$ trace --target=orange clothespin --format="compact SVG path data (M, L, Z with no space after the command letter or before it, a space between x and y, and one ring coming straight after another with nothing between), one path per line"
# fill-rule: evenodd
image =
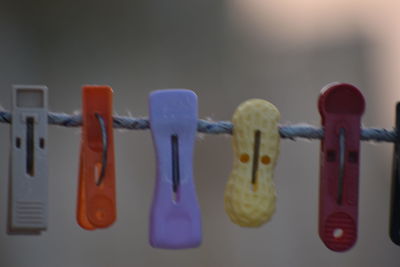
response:
M113 224L116 218L115 167L113 134L112 103L113 90L107 86L84 86L82 93L83 101L82 122L82 133L80 159L79 184L78 193L77 218L79 225L86 230L94 230L97 228L106 228Z

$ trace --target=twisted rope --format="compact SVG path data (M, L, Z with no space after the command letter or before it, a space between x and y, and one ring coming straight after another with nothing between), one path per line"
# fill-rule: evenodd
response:
M279 126L279 131L281 138L289 139L293 140L297 138L314 139L322 139L324 134L322 128L306 124L294 124L292 125L283 125ZM360 138L363 141L390 142L396 142L397 138L397 133L393 130L389 130L381 128L362 128ZM140 118L121 116L113 116L113 125L115 129L142 130L149 129L150 125L149 120L145 118ZM216 122L200 119L198 122L198 132L209 134L232 134L233 126L231 122L227 121L220 121ZM48 124L66 127L78 127L82 125L82 119L81 115L73 115L61 113L48 112ZM9 111L0 111L0 123L12 123L12 116Z

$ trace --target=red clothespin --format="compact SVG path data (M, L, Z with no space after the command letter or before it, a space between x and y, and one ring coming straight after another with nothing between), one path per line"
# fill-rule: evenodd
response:
M320 195L319 218L319 233L320 237L327 247L334 251L345 251L351 248L355 244L357 237L358 203L358 188L359 166L360 144L360 121L365 108L365 103L364 98L360 91L355 87L349 84L339 83L327 85L322 91L318 103L319 111L321 115L324 132L324 137L321 143L320 166Z
M105 228L113 224L116 218L115 173L113 132L112 103L112 96L113 92L111 88L107 86L83 86L82 136L80 162L77 215L78 222L81 227L88 230L93 230L97 228Z

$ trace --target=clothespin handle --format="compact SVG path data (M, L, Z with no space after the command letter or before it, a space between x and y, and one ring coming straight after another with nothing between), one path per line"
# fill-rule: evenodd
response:
M392 170L391 201L390 227L389 230L390 238L395 244L400 245L400 102L398 102L396 106L396 125L395 132L396 130L397 139L394 145L393 162Z

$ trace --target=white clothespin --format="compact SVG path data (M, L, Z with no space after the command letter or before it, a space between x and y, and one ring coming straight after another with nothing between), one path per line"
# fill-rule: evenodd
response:
M47 228L48 206L48 160L47 155L48 103L47 86L17 85L13 87L13 105L11 135L11 156L9 188L9 197L8 230L10 234L38 234Z

